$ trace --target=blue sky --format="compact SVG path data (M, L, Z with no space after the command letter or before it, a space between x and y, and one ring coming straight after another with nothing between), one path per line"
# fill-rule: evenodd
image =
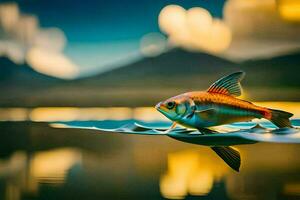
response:
M67 45L64 51L80 68L83 74L88 74L95 73L103 68L126 63L140 58L139 48L139 44L141 37L150 32L160 32L157 21L160 10L167 5L172 4L180 5L185 8L189 8L197 6L203 7L209 10L214 17L222 18L222 11L225 0L179 0L175 1L153 0L135 0L125 1L109 0L105 1L101 0L97 1L87 0L83 1L75 0L19 0L18 3L22 13L34 14L38 17L41 27L58 27L64 32L68 40Z
M37 15L40 20L41 26L55 26L61 28L67 36L70 42L96 42L122 40L137 39L147 33L152 32L159 31L157 20L158 15L161 9L167 5L172 4L182 5L185 8L189 8L197 6L203 7L209 10L213 16L221 18L224 0L179 0L175 1L153 0L132 0L128 1L116 0L109 0L105 1L101 0L97 1L87 0L83 1L75 0L19 0L19 4L22 11Z

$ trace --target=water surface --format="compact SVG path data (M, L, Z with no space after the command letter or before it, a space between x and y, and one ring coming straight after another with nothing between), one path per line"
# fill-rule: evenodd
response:
M240 151L243 159L239 174L232 170L212 151L206 146L190 144L162 136L115 134L102 132L98 130L60 129L50 127L48 121L97 120L141 120L148 123L155 119L164 120L158 113L151 114L151 108L38 108L33 109L23 108L6 108L1 110L0 115L1 120L0 127L1 136L0 145L0 199L11 200L62 199L66 200L77 199L197 199L300 199L300 145L296 144L265 143L245 144L236 146ZM291 103L284 109L294 112L297 119L300 104Z

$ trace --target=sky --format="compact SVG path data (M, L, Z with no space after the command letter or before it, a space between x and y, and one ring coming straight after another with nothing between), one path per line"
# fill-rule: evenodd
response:
M170 48L178 46L190 51L205 52L239 62L244 60L271 57L293 51L300 48L300 1L296 0L171 0L131 0L125 1L109 0L87 0L83 1L75 0L18 0L16 1L0 1L0 54L8 57L17 63L26 62L37 71L53 76L70 79L75 77L91 75L122 66L140 59L146 56L156 56Z
M164 6L171 4L178 4L187 8L199 6L209 9L212 14L217 17L222 17L222 12L224 0L189 0L185 1L179 0L175 1L145 0L136 0L124 1L118 0L102 1L104 0L96 1L88 0L83 2L78 0L53 0L49 1L45 0L21 0L17 2L20 8L21 12L36 15L40 22L40 27L57 27L63 31L67 39L67 43L64 52L68 56L79 66L83 74L97 73L97 71L107 67L118 66L120 62L124 63L133 61L138 59L142 56L140 52L140 41L142 37L148 33L159 32L159 27L157 22L159 13Z
M97 1L87 0L83 2L79 0L50 0L18 0L22 12L38 15L41 25L45 27L54 26L58 27L64 31L67 37L69 42L103 42L119 40L131 40L138 39L147 33L160 31L157 22L157 18L162 8L170 4L177 4L187 8L198 6L206 8L216 17L222 17L222 12L224 0L188 0L184 1L180 0L175 1L147 0L131 0L127 1L113 0L106 1L100 0Z

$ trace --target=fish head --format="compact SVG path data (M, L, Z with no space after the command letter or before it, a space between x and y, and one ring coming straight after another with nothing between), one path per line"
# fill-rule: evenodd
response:
M168 118L173 121L177 121L181 119L186 113L188 110L189 106L187 97L183 95L179 95L168 99L164 101L158 103L155 107L156 109Z

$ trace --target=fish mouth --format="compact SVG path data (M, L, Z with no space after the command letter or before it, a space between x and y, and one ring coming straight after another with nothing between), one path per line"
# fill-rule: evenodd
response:
M157 110L163 114L165 114L166 111L165 110L163 104L163 102L160 102L155 106L156 110Z
M167 114L167 111L163 104L163 102L159 102L155 107L156 109L157 110L161 113L165 115Z
M155 109L157 109L159 111L162 109L160 108L162 103L163 102L158 102L160 103L156 104Z

